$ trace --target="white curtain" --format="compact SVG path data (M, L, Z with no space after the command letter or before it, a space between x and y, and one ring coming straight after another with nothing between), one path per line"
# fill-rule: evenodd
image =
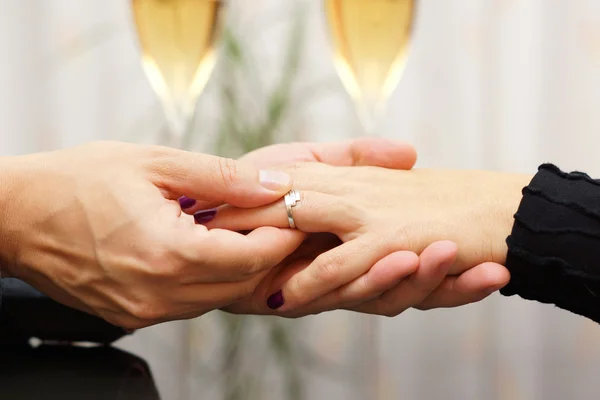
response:
M414 143L420 151L419 167L479 168L531 172L542 162L551 161L568 170L580 169L600 178L600 2L595 0L421 0L409 64L397 90L392 97L382 134ZM424 312L410 311L394 319L359 317L345 313L331 313L293 323L306 332L306 341L324 357L359 368L361 359L353 348L362 344L353 334L364 324L376 322L378 328L379 386L380 399L595 399L600 391L600 326L549 306L494 295L484 302L459 309ZM74 145L98 139L150 140L164 122L161 110L140 68L138 51L130 20L128 0L0 0L0 155L13 155ZM298 93L317 82L327 82L329 89L303 102L293 115L294 130L315 141L333 140L361 133L352 106L335 75L322 18L321 0L304 0L310 9L305 58L297 87ZM150 362L164 399L218 398L218 392L200 392L198 370L190 370L190 342L180 341L191 328L188 323L172 323L138 332L120 345L144 356ZM264 62L264 79L277 75L283 38L279 33L290 21L291 0L238 0L241 21L255 20L251 50ZM370 395L350 375L337 378L309 370L304 377L310 399L332 398L363 399ZM198 118L203 134L213 135L220 118L213 84L200 101ZM204 331L204 348L219 340ZM209 326L215 315L204 317L202 326Z

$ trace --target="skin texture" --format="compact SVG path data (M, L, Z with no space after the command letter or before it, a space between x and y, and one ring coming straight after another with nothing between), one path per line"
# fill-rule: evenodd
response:
M532 176L481 171L424 170L402 171L371 167L343 168L305 162L286 169L293 177L295 188L301 191L302 200L293 210L298 229L308 232L329 232L337 236L343 244L321 254L310 263L295 267L297 271L280 279L274 278L261 294L269 298L268 304L282 314L292 314L305 307L327 309L339 298L360 290L360 283L378 262L400 250L408 250L421 255L421 263L431 266L431 271L417 271L407 280L384 292L373 302L343 306L359 311L385 315L396 315L412 304L426 308L458 305L457 299L438 291L451 289L466 291L475 287L476 279L506 284L509 278L507 271L499 266L505 261L506 249L505 241L512 227L512 216L518 207L522 188L528 184ZM289 226L282 201L253 210L224 207L207 227L237 230L249 230L261 226ZM442 240L450 240L458 245L458 252L449 242L435 243ZM439 278L447 273L452 277L444 283ZM429 276L426 284L415 282ZM402 292L413 301L402 300ZM337 290L332 300L325 297ZM433 290L429 296L422 296L428 290ZM436 258L445 262L431 262ZM438 279L439 285L430 284Z

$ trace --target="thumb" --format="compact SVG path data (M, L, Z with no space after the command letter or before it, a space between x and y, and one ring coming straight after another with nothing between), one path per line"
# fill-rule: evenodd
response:
M352 160L352 165L359 166L376 166L390 169L409 170L413 168L417 159L417 154L415 149L410 144L400 141L382 138L377 138L363 137L347 142L347 153Z
M175 197L184 196L195 199L218 203L225 203L239 207L256 207L274 202L286 194L291 188L291 179L288 174L273 170L260 170L251 164L231 159L173 149L169 154L152 160L151 169L155 177L154 184L171 192Z

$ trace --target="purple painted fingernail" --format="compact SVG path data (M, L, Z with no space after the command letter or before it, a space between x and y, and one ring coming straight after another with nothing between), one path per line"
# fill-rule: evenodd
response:
M183 196L178 199L180 205L183 210L188 209L194 206L197 202L195 199L192 199L185 196Z
M275 310L283 306L285 302L282 291L281 290L270 296L267 300L267 304L270 309Z
M215 209L210 209L208 210L203 210L199 211L194 214L194 218L197 224L205 224L213 220L217 214L217 210Z

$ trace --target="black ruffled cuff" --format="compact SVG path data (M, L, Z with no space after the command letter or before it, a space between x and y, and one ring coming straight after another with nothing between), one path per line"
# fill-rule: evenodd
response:
M523 198L515 217L515 221L511 235L507 238L508 252L506 265L511 274L511 282L500 291L504 296L518 295L526 299L555 305L561 308L586 317L600 323L600 183L582 172L564 173L552 164L543 164L529 185L523 189Z

